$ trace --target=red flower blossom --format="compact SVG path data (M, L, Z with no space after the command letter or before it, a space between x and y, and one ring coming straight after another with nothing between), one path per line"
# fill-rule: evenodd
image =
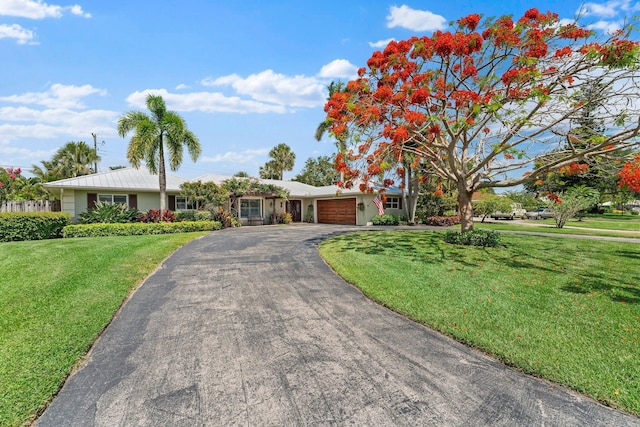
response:
M460 18L457 22L461 27L469 29L470 31L474 31L478 25L480 21L480 17L481 18L479 14L472 14L468 16L463 18Z

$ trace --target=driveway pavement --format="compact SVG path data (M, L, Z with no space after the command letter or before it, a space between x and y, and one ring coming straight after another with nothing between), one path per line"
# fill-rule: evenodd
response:
M316 244L330 235L363 228L319 225L298 225L291 227L268 226L221 230L194 241L174 253L133 295L94 346L86 365L73 375L36 424L40 426L312 426L337 425L376 426L640 426L640 420L611 409L555 385L519 373L486 356L371 302L357 290L333 273L318 255Z

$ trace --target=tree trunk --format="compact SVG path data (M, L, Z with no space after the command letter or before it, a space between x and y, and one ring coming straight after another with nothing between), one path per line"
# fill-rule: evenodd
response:
M160 200L160 209L161 215L166 208L166 175L164 159L163 144L163 139L161 134L160 138L159 155L158 175L159 174Z
M418 198L419 196L419 187L417 178L414 178L409 162L404 161L403 166L406 171L405 179L403 189L403 199L408 223L412 225L415 224L415 216Z
M458 201L460 213L461 227L461 232L473 231L474 226L473 219L473 207L471 202L472 198L473 191L469 191L464 184L462 185L458 185Z

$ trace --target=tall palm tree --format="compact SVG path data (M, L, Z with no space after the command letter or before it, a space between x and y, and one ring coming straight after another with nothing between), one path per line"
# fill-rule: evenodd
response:
M282 180L284 171L291 171L293 168L295 160L295 153L293 153L288 145L281 143L276 146L269 152L269 156L273 159L270 163L275 171L279 173L279 179ZM267 166L265 164L265 169Z
M167 111L165 102L161 96L149 94L146 99L146 104L151 116L139 111L130 111L124 114L118 121L118 134L124 138L130 131L135 131L128 145L127 156L129 161L135 168L139 168L143 159L150 172L159 176L160 201L160 210L166 210L166 193L165 144L171 170L176 171L182 163L184 146L186 147L194 163L201 153L201 148L198 138L188 129L184 120L179 114L173 111Z

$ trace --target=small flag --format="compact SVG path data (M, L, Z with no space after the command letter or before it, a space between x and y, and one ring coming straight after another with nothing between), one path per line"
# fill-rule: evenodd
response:
M384 215L384 206L379 194L373 199L373 203L377 206L378 210L380 216Z

